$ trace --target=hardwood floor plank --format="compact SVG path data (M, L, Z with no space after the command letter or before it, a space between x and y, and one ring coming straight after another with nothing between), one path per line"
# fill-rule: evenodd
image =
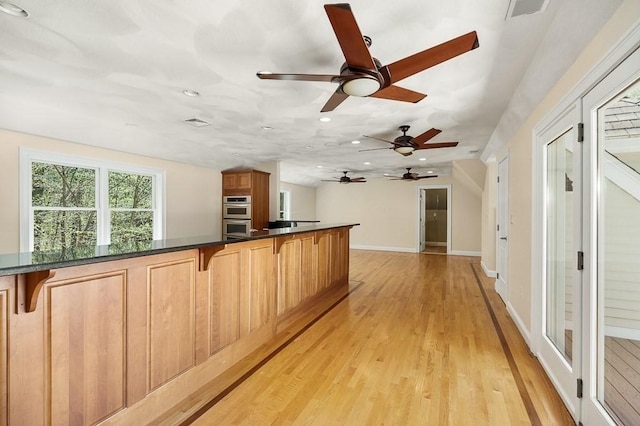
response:
M537 361L529 355L527 348L493 289L493 280L483 278L478 258L351 250L350 279L363 282L357 289L199 417L194 424L303 424L308 425L345 424L459 425L532 424L574 424ZM523 387L530 401L523 403ZM506 353L501 341L500 333L511 357Z

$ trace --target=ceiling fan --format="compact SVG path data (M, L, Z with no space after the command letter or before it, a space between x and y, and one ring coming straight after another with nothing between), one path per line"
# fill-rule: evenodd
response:
M371 56L368 48L371 44L371 38L362 35L349 4L326 4L324 7L344 55L346 62L341 66L339 75L312 74L285 74L262 71L257 73L258 78L265 79L307 81L321 81L340 84L320 112L332 111L349 96L370 97L416 103L423 99L427 95L394 85L399 81L462 54L479 47L477 33L473 31L387 65L382 66L379 60Z
M344 171L343 173L344 175L339 178L331 180L323 180L321 181L330 182L338 182L342 184L357 183L365 183L366 181L364 177L352 178L348 177L347 175L348 171Z
M389 179L392 180L398 180L413 181L428 178L436 178L439 176L435 175L421 176L420 177L418 173L412 173L410 172L411 168L406 168L407 172L402 175L402 177L395 178Z
M360 150L360 152L382 149L392 149L404 156L409 156L415 151L429 149L452 147L458 146L458 142L443 142L427 144L425 143L440 133L441 133L441 130L432 128L416 137L415 138L406 134L410 127L409 125L403 125L398 128L404 134L391 141L371 136L363 135L365 137L394 145L393 147L385 148L377 148Z

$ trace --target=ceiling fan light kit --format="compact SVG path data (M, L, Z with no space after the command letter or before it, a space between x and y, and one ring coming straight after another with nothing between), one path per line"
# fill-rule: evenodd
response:
M406 134L410 127L409 125L402 125L397 128L404 133L392 141L387 140L371 136L364 135L362 136L380 141L394 145L387 149L392 149L396 152L404 156L412 155L414 151L439 148L454 147L458 145L458 142L445 142L426 144L426 142L441 133L441 130L433 128L414 138ZM375 148L373 149L360 150L363 151L368 151L387 148Z
M369 96L376 92L380 89L380 82L372 77L364 76L356 78L346 81L341 87L342 91L346 94L350 96L365 97Z
M411 155L412 153L415 149L414 147L406 146L399 146L392 149L395 149L393 150L403 155Z
M346 61L342 66L338 75L276 73L268 72L258 72L257 77L262 79L330 82L340 84L321 110L321 112L332 111L349 96L370 97L415 103L423 99L427 95L394 85L399 81L467 52L479 47L477 32L471 32L387 65L383 65L370 54L371 38L362 34L348 3L326 4L324 7Z

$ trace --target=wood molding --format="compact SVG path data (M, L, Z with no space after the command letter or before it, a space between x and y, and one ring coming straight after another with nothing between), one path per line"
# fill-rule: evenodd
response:
M295 235L285 235L287 236L283 236L275 238L273 249L273 254L279 254L282 246L288 241L291 241L295 239Z
M25 312L33 312L36 310L38 297L45 282L56 275L54 270L43 270L41 271L35 271L24 274L26 283L26 295Z
M199 248L199 265L198 269L200 272L207 271L209 267L211 259L218 252L223 250L228 246L224 245L216 245L214 246L210 246Z

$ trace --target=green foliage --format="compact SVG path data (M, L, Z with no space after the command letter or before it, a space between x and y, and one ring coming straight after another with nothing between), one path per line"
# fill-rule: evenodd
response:
M96 171L92 169L65 166L46 163L34 163L32 165L32 205L40 207L83 207L94 208L96 204L95 183Z
M152 209L152 177L147 175L141 175L117 172L109 172L109 208L137 208Z
M94 247L97 242L96 210L36 210L34 213L34 251L40 251L47 252L74 247L85 246Z
M153 239L153 212L149 211L111 211L111 244L124 245L130 245L136 242L143 241L149 241Z
M96 185L97 171L93 169L34 162L32 166L32 205L34 209L34 251L41 252L64 251L81 247L94 247L97 243L98 224L97 219ZM152 176L118 172L109 172L108 198L111 221L111 243L119 245L133 245L141 241L151 241L153 237L153 180Z

